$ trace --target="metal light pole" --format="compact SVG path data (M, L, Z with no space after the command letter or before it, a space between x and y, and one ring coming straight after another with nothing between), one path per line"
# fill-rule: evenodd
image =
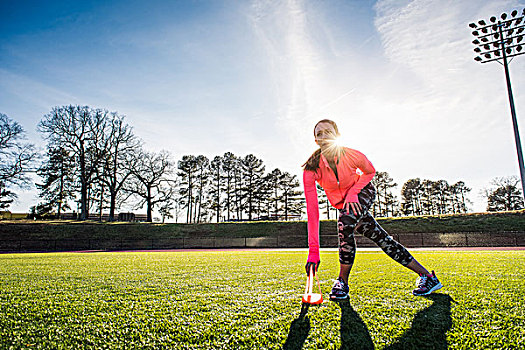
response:
M470 23L469 26L475 30L471 33L477 38L472 43L476 45L475 52L479 55L473 59L479 62L484 63L496 61L504 66L505 73L513 126L522 186L522 194L525 199L525 173L523 153L520 139L510 79L508 64L510 63L508 59L525 53L523 49L523 45L525 26L525 8L519 16L517 10L512 11L509 17L506 13L502 13L499 20L493 15L488 22L481 20L477 23ZM501 64L500 60L504 61Z

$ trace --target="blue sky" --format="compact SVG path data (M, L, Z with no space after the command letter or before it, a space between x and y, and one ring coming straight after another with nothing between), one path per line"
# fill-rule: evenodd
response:
M328 117L338 122L346 145L364 152L379 171L387 171L400 186L410 178L444 179L452 183L462 180L473 189L470 196L475 211L485 210L485 201L478 194L494 177L519 174L502 66L496 63L482 65L475 62L468 23L506 11L525 8L525 1L425 0L335 1L256 0L250 1L50 1L0 2L0 111L23 125L31 142L44 146L35 126L53 106L75 104L104 108L123 114L150 150L170 150L176 161L186 154L214 156L229 151L241 156L251 153L264 160L268 171L276 167L299 175L301 165L315 148L312 136L313 126L317 120ZM511 75L521 134L525 134L525 57L518 57L511 65ZM13 211L26 211L34 199L34 191L27 191L13 207Z

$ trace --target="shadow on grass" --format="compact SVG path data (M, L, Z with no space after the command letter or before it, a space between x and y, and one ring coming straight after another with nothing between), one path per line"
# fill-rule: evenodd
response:
M439 293L435 293L424 297L433 301L433 304L417 313L414 317L411 327L398 339L392 344L384 348L385 350L426 349L434 349L441 350L448 349L446 337L446 332L452 327L451 308L451 302L454 300L448 295Z
M451 303L453 299L447 294L435 293L423 297L433 301L431 305L415 314L411 327L403 335L392 344L384 348L384 350L433 349L442 350L448 349L446 333L452 326L451 311ZM360 349L374 349L374 345L368 329L360 316L351 305L348 298L337 303L341 310L340 332L341 336L341 350ZM287 339L282 350L302 349L311 328L309 319L306 315L308 311L309 305L303 303L300 314L291 324Z
M341 320L340 324L341 344L341 350L360 349L374 349L374 345L367 327L357 312L353 308L350 303L348 298L338 302L338 304L341 309Z
M309 304L302 303L301 312L299 316L293 321L292 321L287 339L283 347L283 350L289 350L302 349L305 341L308 336L311 327L309 318L306 315L308 311Z
M352 307L348 299L336 303L341 307L341 320L340 324L341 340L341 349L374 349L373 343L367 327L357 312ZM303 303L300 315L291 324L288 336L282 350L302 349L303 345L307 338L311 328L309 319L306 315L308 311L309 305Z

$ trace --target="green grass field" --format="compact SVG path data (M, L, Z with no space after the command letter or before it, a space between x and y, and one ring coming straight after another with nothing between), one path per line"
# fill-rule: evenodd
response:
M394 262L381 252L359 252L351 276L349 301L340 303L326 302L319 306L313 306L301 317L301 295L305 284L304 265L307 253L278 251L204 252L183 252L10 254L0 255L0 349L7 349L103 349L161 348L166 349L373 349L466 349L481 348L525 349L525 251L413 252L419 261L437 271L445 288L427 298L411 296L415 275ZM337 252L323 252L320 272L321 284L326 299L338 267Z

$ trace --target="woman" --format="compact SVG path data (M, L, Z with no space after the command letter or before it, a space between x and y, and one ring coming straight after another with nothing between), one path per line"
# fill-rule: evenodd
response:
M406 248L392 238L374 219L369 210L375 198L376 191L370 182L375 174L375 169L369 160L359 151L337 145L335 141L339 135L337 125L331 120L325 119L318 122L314 128L315 142L321 147L316 150L304 165L303 180L307 206L308 222L308 235L309 253L306 266L307 273L312 269L316 272L320 263L319 248L319 211L316 187L316 181L324 189L330 203L340 211L338 222L339 250L340 272L330 294L330 299L338 300L347 298L349 290L348 283L348 277L355 258L356 246L354 233L362 234L375 242L389 256L397 262L415 272L419 275L413 294L419 296L429 294L442 287L434 272L430 272L415 260ZM361 169L362 175L357 174L356 169Z

